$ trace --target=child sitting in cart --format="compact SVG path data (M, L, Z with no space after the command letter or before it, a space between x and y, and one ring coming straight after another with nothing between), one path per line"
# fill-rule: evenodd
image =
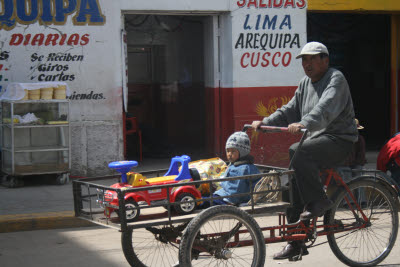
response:
M220 178L234 177L248 175L257 174L261 173L254 164L254 158L250 155L250 140L248 136L245 132L234 132L228 139L226 145L226 150L227 160L229 161L229 165L226 171ZM250 195L239 196L230 197L230 195L250 192L250 179L241 179L239 180L232 180L221 182L221 189L214 192L213 197L224 197L224 198L213 200L213 205L225 205L223 204L237 205L248 202L250 199ZM210 201L204 201L201 207L206 208L210 206ZM260 178L252 180L253 188Z

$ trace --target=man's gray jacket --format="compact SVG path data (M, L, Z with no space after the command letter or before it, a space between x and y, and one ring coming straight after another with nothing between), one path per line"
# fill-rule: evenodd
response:
M301 80L293 98L285 105L278 109L268 117L263 118L263 124L273 126L287 126L292 123L300 123L306 127L309 131L309 138L314 138L324 134L332 135L345 140L356 142L358 138L358 132L355 120L354 109L348 84L343 74L339 71L333 68L329 68L325 74L319 81L312 83L310 78L306 76Z

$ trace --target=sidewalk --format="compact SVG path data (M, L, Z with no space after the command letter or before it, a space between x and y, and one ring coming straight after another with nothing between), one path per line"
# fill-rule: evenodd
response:
M64 185L49 185L48 183L32 182L20 188L8 188L0 185L1 204L0 207L0 233L20 231L25 231L45 229L52 229L76 227L93 226L90 222L74 217L73 206L72 181ZM161 169L167 169L170 163L170 159L154 159L146 160L145 158L136 170L138 172ZM366 166L367 169L375 169L378 152L372 151L367 153L366 157L368 162Z

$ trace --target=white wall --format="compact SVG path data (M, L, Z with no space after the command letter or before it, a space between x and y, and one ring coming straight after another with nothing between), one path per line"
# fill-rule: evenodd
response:
M205 63L204 66L204 70L205 78L204 76L205 83L205 87L215 88L218 87L218 82L220 73L218 67L219 62L218 53L218 16L209 16L204 21L204 59Z
M140 10L145 11L179 11L195 13L205 12L212 13L212 12L229 11L230 9L230 4L235 0L183 0L145 0L121 0L121 9L127 11L135 10L138 11Z

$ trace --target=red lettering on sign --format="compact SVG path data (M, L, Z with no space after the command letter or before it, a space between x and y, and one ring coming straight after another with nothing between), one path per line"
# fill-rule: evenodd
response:
M24 41L23 45L25 46L28 45L31 37L31 34L27 34Z
M274 0L273 7L276 8L281 8L283 5L283 0Z
M306 4L305 0L298 0L298 2L296 4L298 8L303 8L307 5Z
M285 68L286 67L290 64L292 56L293 55L289 52L288 52L284 53L284 54L282 58L282 64Z
M59 44L62 45L66 44L65 43L65 39L66 41L67 35L66 34L62 34L61 39Z
M275 60L276 56L280 57L282 55L280 54L282 53L278 52L274 54L272 60L272 65L275 67L279 66L279 63L276 63Z
M14 45L16 46L22 43L23 39L23 35L21 34L13 34L11 38L10 43L11 46Z
M34 35L33 39L32 40L32 46L36 46L35 45L39 46L43 45L44 41L44 34L40 34L42 33Z
M50 46L48 45L54 46L71 45L76 46L81 45L79 46L84 46L88 44L90 40L89 38L90 34L85 34L81 35L76 33L70 35L64 34L49 34L45 35L41 33L33 35L29 34L24 35L19 33L14 33L16 34L12 34L9 44L11 46L17 46L21 45L28 46L26 45L39 46Z
M265 4L264 1L265 0L260 0L259 7L262 8L266 8L267 6L266 2Z
M270 61L272 62L272 66L277 67L281 64L284 68L290 65L292 57L292 55L290 52L286 52L282 54L281 52L275 52L272 56L272 60L271 57L271 53L269 52L263 52L265 53L257 52L245 52L242 56L240 62L240 64L242 68L246 68L250 66L253 67L261 66L262 67L268 67L270 63Z
M284 3L284 8L288 8L286 7L290 6L294 8L295 8L294 0L286 0L285 5Z
M241 60L241 64L242 68L246 68L248 65L249 64L245 65L244 62L245 57L249 58L250 54L247 52L243 54Z
M285 8L289 7L296 8L296 7L300 8L304 8L306 5L306 1L304 0L238 0L236 5L240 8L246 7L249 8L253 7L256 8L280 8L284 7Z
M262 57L263 62L261 64L262 67L267 67L269 64L269 60L266 58L268 57L272 54L269 52L265 52Z
M237 1L238 8L239 7L244 7L246 4L246 0L241 0Z
M260 56L260 53L257 53L257 61L255 63L254 60L254 56L256 53L252 53L251 60L251 65L252 67L256 67L258 65Z
M247 7L250 8L251 6L255 6L253 7L258 8L257 0L249 0Z
M55 46L57 43L58 37L59 39L59 34L49 34L46 39L45 44L45 46L47 46L51 44L53 45L51 46Z
M81 38L81 40L80 45L81 45L83 46L88 44L89 42L89 34L84 34Z

